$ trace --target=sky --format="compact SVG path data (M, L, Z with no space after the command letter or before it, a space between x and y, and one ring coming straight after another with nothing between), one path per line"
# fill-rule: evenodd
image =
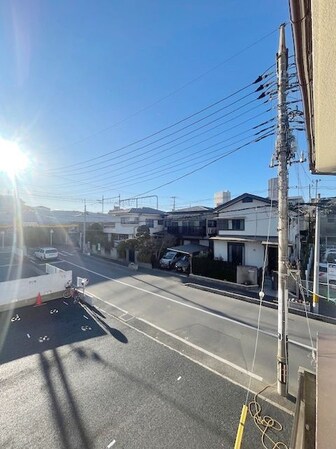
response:
M0 138L16 142L29 159L28 168L16 176L15 185L25 202L33 206L42 205L57 209L81 209L85 199L90 210L101 211L104 196L104 212L120 202L122 207L135 206L135 200L125 201L138 195L138 205L151 206L166 210L194 205L213 206L213 193L228 189L233 197L245 192L267 197L268 179L277 176L277 169L268 167L274 150L275 137L272 133L276 111L276 97L270 96L260 100L254 91L260 84L252 84L260 74L267 74L265 91L274 92L275 55L278 47L278 29L280 24L289 21L288 2L283 0L236 1L224 0L101 0L97 1L59 0L1 0L0 8ZM307 199L313 182L319 179L319 191L325 196L334 195L334 182L332 177L310 175L307 163L293 165L290 170L290 195L302 195ZM13 192L14 182L0 172L0 193ZM306 152L305 133L296 132L298 152ZM288 24L286 29L289 54L293 55L291 30ZM300 95L293 91L289 99L298 100ZM257 136L266 136L256 143Z

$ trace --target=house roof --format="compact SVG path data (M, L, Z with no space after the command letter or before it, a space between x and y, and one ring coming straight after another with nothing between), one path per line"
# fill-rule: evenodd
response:
M186 254L193 254L198 253L202 251L209 251L209 248L205 246L197 244L184 244L186 245L174 246L176 247L167 248L168 250Z
M209 207L203 206L191 206L193 207L178 209L178 210L167 212L170 214L189 213L196 212L194 213L205 212L210 212L214 209Z
M260 202L264 202L266 204L271 204L272 202L269 198L262 197L252 194L248 193L244 193L239 196L231 200L230 200L214 209L217 212L241 201L246 198L251 198ZM273 200L273 204L277 202Z
M109 211L109 215L113 215L132 214L143 214L160 215L164 215L164 212L160 210L148 207L140 207L138 208L120 209L116 209Z

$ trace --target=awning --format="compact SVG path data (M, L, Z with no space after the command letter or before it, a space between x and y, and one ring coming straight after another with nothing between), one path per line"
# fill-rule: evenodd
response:
M215 236L217 237L212 237L209 239L214 240L225 241L230 242L239 243L252 242L250 243L257 242L261 242L263 238L257 238L245 237L225 236Z
M177 246L175 247L167 248L167 250L172 251L179 252L179 253L191 255L196 254L202 252L208 252L209 248L205 246L196 244L186 244L184 245Z

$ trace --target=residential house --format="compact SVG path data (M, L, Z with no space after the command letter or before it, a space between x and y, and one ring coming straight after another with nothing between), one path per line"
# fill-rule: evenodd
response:
M133 208L127 209L121 209L117 207L109 212L109 222L104 225L104 232L108 234L108 240L117 242L135 237L139 226L146 225L149 229L151 235L158 234L164 230L164 212L159 210L148 207Z
M263 266L266 252L267 267L269 272L277 269L278 246L278 234L277 230L278 222L278 217L277 202L268 198L260 197L249 193L245 193L216 208L213 213L217 215L217 235L211 238L214 243L214 257L239 265L254 266L259 268ZM295 215L290 213L293 217L289 221L289 253L294 255L295 235L298 231Z
M216 234L216 221L213 215L213 208L202 206L193 206L195 207L186 208L166 213L165 218L165 230L176 237L180 245L189 244L191 243L203 245L209 247L209 237Z

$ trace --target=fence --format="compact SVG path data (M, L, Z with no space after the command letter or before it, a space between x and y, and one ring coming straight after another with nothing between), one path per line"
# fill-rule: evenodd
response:
M59 297L67 281L72 281L72 271L65 271L58 269L59 271L49 274L17 280L2 282L0 284L0 310L5 310L14 307L20 307L34 303L39 292L42 296L43 300L55 299Z

